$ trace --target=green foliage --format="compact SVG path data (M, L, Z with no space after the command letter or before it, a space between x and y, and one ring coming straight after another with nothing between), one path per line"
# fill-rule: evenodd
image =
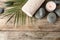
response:
M12 0L14 3L12 6L8 6L13 8L12 8L5 11L5 13L4 14L6 14L4 17L7 16L11 15L10 18L6 21L9 22L14 17L14 25L16 23L18 24L19 23L19 21L22 22L23 25L25 23L26 15L22 11L21 9L23 5L26 3L27 0ZM9 1L5 3L9 3ZM11 1L11 0L10 0Z

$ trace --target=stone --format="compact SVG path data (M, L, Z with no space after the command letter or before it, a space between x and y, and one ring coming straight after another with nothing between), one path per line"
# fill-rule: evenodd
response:
M60 1L55 1L56 4L60 4Z
M0 14L4 12L4 8L0 8Z
M35 18L39 19L44 17L45 15L45 9L44 8L40 8L38 12L35 14Z
M56 9L58 10L55 10L55 12L60 18L60 9Z
M54 0L56 4L60 5L60 0Z
M49 13L47 17L48 22L51 23L55 23L56 21L56 14L52 12L53 13Z

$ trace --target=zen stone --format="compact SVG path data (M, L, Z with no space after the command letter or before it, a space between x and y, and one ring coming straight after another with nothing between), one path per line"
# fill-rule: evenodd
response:
M56 4L60 5L60 1L55 1Z
M55 12L60 18L60 9L56 9L58 10L55 10Z
M49 23L53 23L56 22L56 14L54 13L49 13L47 17L47 19Z
M0 13L3 13L4 12L4 8L0 8Z
M38 12L35 14L35 18L39 18L37 19L42 18L45 16L45 9L44 8L40 8Z
M60 5L60 0L54 0L56 4Z

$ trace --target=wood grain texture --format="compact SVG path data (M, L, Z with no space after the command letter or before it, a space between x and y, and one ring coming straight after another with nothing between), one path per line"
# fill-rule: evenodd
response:
M23 30L21 31L26 30L32 31L32 30L36 31L34 30L47 31L60 31L60 18L57 17L57 19L56 23L53 24L48 22L47 19L47 14L45 18L41 19L39 19L31 18L27 16L26 19L26 23L24 25L20 25L20 23L18 26L14 26L13 22L13 18L9 23L5 24L5 23L9 17L6 17L2 19L1 18L3 15L0 15L0 26L0 30L18 30L16 31ZM46 0L44 4L43 3L42 7L45 7L45 5L47 1L48 0ZM60 6L57 7L60 8ZM45 13L48 14L48 12Z
M32 31L0 31L0 40L60 40L60 32L44 32Z
M60 18L57 18L56 24L55 22L54 24L48 23L47 18L47 16L44 18L40 20L39 18L39 20L34 18L31 18L27 16L26 19L26 23L24 25L20 25L20 24L16 27L15 25L14 27L13 20L14 20L13 18L10 22L9 20L9 23L6 24L6 20L7 21L9 17L4 17L3 19L1 18L5 15L0 15L0 40L60 40ZM59 6L58 8L60 8ZM47 12L46 14L48 14ZM47 0L46 1L47 3ZM43 6L44 6L44 5L43 4ZM7 7L7 9L8 9L8 8Z

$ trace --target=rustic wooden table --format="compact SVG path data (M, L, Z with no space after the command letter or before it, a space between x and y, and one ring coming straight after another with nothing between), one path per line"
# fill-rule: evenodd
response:
M5 22L7 21L8 18L10 17L6 17L2 19L1 18L3 15L0 15L0 40L60 40L60 18L57 18L57 20L55 24L48 23L48 21L47 21L47 16L45 18L41 19L41 20L39 19L39 20L38 19L32 18L32 21L31 21L31 18L27 16L26 18L26 24L23 25L20 25L16 27L13 25L13 20L11 20L9 23L5 24ZM43 6L45 6L46 1L47 2L47 0L45 1L44 5ZM59 6L58 8L60 8ZM48 13L45 13L48 14ZM49 1L49 0L48 0Z
M18 31L19 30L23 31L23 30L28 30L31 31L31 30L34 30L35 31L35 30L40 30L40 31L60 31L60 18L57 18L57 20L56 23L52 24L47 21L47 16L46 17L40 20L40 19L35 19L35 18L32 18L32 21L31 21L31 18L27 16L26 18L26 24L23 25L20 25L16 27L13 25L13 21L10 21L9 23L5 24L6 21L7 21L8 17L5 17L6 18L0 19L0 30L17 30ZM42 7L45 7L45 4L46 4L47 0L45 1L45 3L42 5ZM60 8L60 6L58 8ZM46 14L48 14L48 12ZM49 0L48 0L49 1ZM2 17L2 16L1 16Z

